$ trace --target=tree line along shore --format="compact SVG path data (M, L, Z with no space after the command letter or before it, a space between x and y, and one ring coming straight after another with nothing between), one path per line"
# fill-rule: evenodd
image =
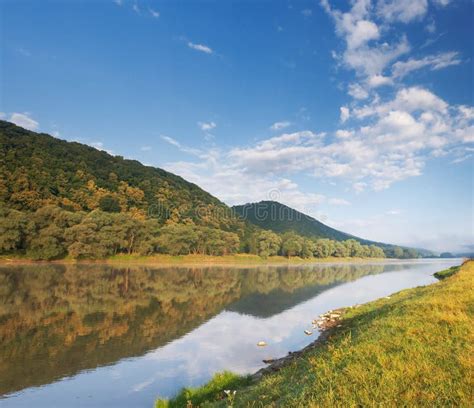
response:
M273 256L298 257L305 259L318 258L386 258L418 258L417 251L409 248L393 247L385 250L375 245L364 245L354 239L342 241L304 237L292 232L280 234L266 230L256 229L243 234L205 226L168 223L162 225L155 219L134 216L128 213L113 213L97 210L88 213L69 211L50 204L31 213L0 207L0 256L20 256L34 260L50 260L67 258L78 259L103 259L119 255L149 256L154 254L223 256L237 254L253 254L266 259Z

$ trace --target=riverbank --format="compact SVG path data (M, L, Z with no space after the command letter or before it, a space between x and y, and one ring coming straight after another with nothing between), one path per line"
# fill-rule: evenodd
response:
M299 407L318 406L472 406L472 384L473 363L471 358L474 333L472 322L474 310L474 261L468 261L453 275L437 283L428 286L405 290L382 299L338 312L337 323L323 332L319 339L303 350L273 364L267 369L251 377L238 377L227 373L219 375L207 385L193 390L184 390L172 401L158 401L156 407L177 407L186 406L188 399L195 406L226 406L231 398L234 407L285 406Z
M0 256L0 263L17 264L74 264L78 263L97 264L126 264L158 266L231 266L272 265L276 266L281 265L289 265L323 263L365 263L372 262L377 263L395 261L393 262L408 261L390 258L370 258L346 257L309 258L274 256L264 258L257 255L247 254L240 254L219 256L201 255L196 255L192 254L175 256L162 254L148 256L130 255L118 255L104 259L96 260L77 260L70 258L65 258L60 260L46 261L36 261L25 257L17 256Z

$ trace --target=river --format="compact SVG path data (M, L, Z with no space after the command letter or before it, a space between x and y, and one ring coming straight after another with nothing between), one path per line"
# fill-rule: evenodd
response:
M173 396L182 386L197 386L207 381L216 371L229 370L242 374L254 372L265 365L261 360L281 357L308 344L317 338L317 331L308 336L303 331L311 328L311 320L327 310L366 302L403 289L433 283L432 273L460 263L460 259L438 260L389 261L382 263L307 264L298 266L216 267L184 267L118 266L91 264L0 265L0 407L152 407L155 398ZM257 347L258 341L266 341L267 347Z

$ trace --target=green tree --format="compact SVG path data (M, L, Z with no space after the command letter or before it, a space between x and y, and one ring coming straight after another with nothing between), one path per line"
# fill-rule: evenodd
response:
M318 239L315 243L314 257L315 256L319 258L325 258L329 257L333 254L334 250L335 241L328 239Z
M334 247L333 256L338 257L346 257L350 256L350 251L346 245L342 242L335 242Z
M384 258L385 256L383 249L375 245L370 245L369 248L369 256L375 258Z
M281 249L283 255L288 257L301 255L303 247L303 239L299 236L293 233L288 233L283 235L282 241L282 245Z
M108 212L117 213L121 211L119 200L115 197L109 194L104 196L99 200L99 208L103 211Z
M301 252L301 256L304 258L309 258L313 257L316 250L316 243L312 240L308 239L304 239Z
M164 226L160 230L160 234L156 241L160 252L175 255L183 255L198 252L199 234L193 226L174 224Z
M0 252L7 252L25 249L27 236L29 236L29 232L31 228L31 225L26 214L16 210L8 210L4 208L0 208Z
M271 256L277 255L280 250L282 241L280 236L270 231L261 231L258 235L257 241L258 255L265 258Z

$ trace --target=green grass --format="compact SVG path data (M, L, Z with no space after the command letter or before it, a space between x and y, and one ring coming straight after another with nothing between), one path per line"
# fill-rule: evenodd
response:
M226 405L230 405L231 398L228 398L224 391L225 390L233 390L250 384L250 379L247 377L241 377L229 372L223 372L215 375L208 383L201 387L197 388L185 388L181 390L179 394L170 400L157 400L155 404L155 408L171 408L180 407L199 406L207 401L224 400Z
M434 273L434 275L433 276L440 280L447 278L453 275L459 271L460 267L458 266L453 266L445 270Z
M325 344L306 353L278 372L267 375L257 383L242 387L238 387L233 407L453 407L473 407L473 357L474 332L473 328L474 300L474 261L468 261L460 268L457 274L432 285L405 290L391 296L349 310L344 314L341 327L333 332ZM200 399L189 398L193 406L213 406L224 407L228 405L222 398L223 392L214 387L213 392ZM187 406L181 398L181 405L176 399L171 406L182 407ZM198 389L192 392L202 396Z

